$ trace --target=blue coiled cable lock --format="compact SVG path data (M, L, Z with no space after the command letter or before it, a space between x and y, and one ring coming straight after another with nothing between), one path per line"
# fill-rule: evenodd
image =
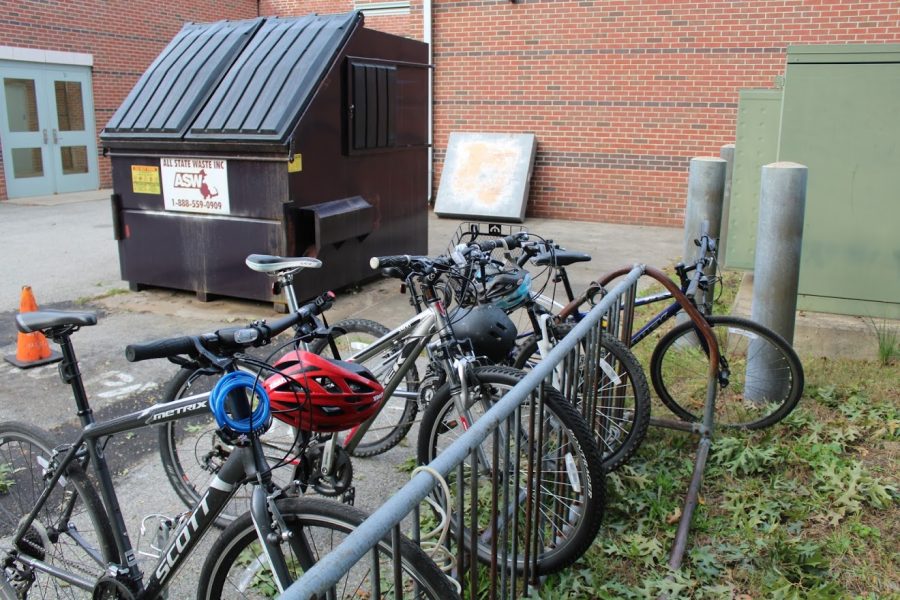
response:
M239 434L249 434L264 431L268 428L271 422L271 411L269 397L258 377L241 371L227 373L217 382L210 394L209 405L220 429L228 433ZM229 394L234 391L240 389L250 390L258 399L257 405L248 418L236 419L229 415L225 405Z

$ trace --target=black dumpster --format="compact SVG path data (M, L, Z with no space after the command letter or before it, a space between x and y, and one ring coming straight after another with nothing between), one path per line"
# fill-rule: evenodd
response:
M301 299L372 277L367 261L372 255L427 252L427 46L423 43L364 28L361 12L186 25L147 70L100 134L105 150L111 158L113 181L113 212L122 276L134 290L148 285L195 291L201 300L212 294L275 302L267 277L247 269L242 262L249 253L316 256L324 262L323 270L302 274L295 282Z

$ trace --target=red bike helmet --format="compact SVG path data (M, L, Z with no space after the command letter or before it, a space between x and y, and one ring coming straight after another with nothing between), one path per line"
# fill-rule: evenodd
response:
M273 366L279 371L265 380L264 386L270 398L272 415L277 419L304 430L316 432L332 432L346 430L361 424L374 414L383 400L383 387L367 368L359 364L326 358L307 351L293 351L279 359Z

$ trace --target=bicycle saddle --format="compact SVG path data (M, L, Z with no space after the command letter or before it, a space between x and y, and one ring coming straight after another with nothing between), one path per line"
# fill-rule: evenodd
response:
M245 262L248 267L255 271L265 273L272 273L281 271L308 268L321 268L322 262L316 258L306 257L283 257L270 255L252 254L246 258Z
M17 329L23 333L30 333L63 326L88 326L97 324L97 315L93 312L65 311L54 310L44 310L18 314L15 318Z

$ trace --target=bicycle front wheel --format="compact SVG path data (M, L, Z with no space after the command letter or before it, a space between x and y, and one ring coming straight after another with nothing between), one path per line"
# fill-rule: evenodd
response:
M6 581L19 597L90 598L93 585L97 578L105 574L108 564L118 562L118 555L106 515L99 497L80 466L73 464L58 482L23 538L11 553L6 553L4 572ZM11 548L12 537L21 520L36 506L38 499L45 489L46 477L54 466L53 443L45 432L25 423L9 422L0 424L0 545ZM83 579L85 587L58 579L29 565L32 559Z
M804 375L800 360L789 344L773 331L748 319L728 316L709 316L707 320L718 342L720 359L715 407L715 424L723 427L754 429L768 427L781 420L793 410L802 395ZM692 322L688 321L674 328L660 340L652 355L650 368L652 385L663 403L679 417L688 421L702 421L707 394L709 359L705 343L696 331Z
M603 465L608 473L626 463L637 450L645 437L650 422L651 406L649 387L641 365L633 354L624 344L607 333L603 333L599 340L599 346L593 354L595 364L589 364L584 354L580 355L578 364L571 364L564 369L566 382L563 395L579 409L594 432L603 457ZM533 338L516 355L515 368L531 368L541 359L537 343ZM564 322L553 327L553 335L559 341L575 327L573 323Z
M191 509L196 505L212 477L221 469L231 452L232 446L219 436L217 423L211 412L167 422L159 427L158 438L161 460L168 479L179 498ZM273 481L281 487L285 487L293 480L295 467L299 464L295 446L296 431L284 422L274 419L271 427L261 439L268 464L273 467ZM183 367L163 391L163 402L169 402L193 395L209 393L221 376L220 372L212 375L200 371ZM249 509L249 487L244 486L239 489L217 518L215 524L221 528Z
M407 434L414 423L418 409L418 372L413 364L392 395L385 399L377 416L352 453L355 457L370 457L386 452L398 444ZM318 340L309 348L314 352L329 357L345 360L370 346L381 337L389 333L387 328L376 322L364 319L348 319L332 325L332 338L339 352L336 358L327 338ZM398 358L402 344L394 344L367 360L360 362L373 373L380 383L386 384L392 373L392 369Z
M458 527L460 518L477 521L477 556L487 563L493 556L522 572L527 562L540 575L558 571L572 564L587 550L599 530L604 506L604 477L600 454L595 441L583 418L558 392L548 387L542 402L533 395L496 431L501 438L499 463L492 461L492 445L490 436L476 451L476 469L468 458L463 464L463 480L454 479L450 487L457 490L448 503L454 514L452 522ZM521 371L505 367L480 367L470 373L467 407L460 412L461 397L452 395L448 384L438 390L425 412L420 426L417 457L420 464L427 464L454 441L524 377ZM495 480L498 497L507 501L508 509L494 508L489 494ZM463 536L464 544L470 540L472 523L466 522ZM472 505L477 506L477 517L468 514ZM467 514L459 515L460 500ZM524 536L527 527L531 533L529 541ZM508 444L508 457L503 443Z
M402 536L400 543L400 557L395 557L390 538L382 540L327 593L328 598L355 600L362 598L458 598L457 594L447 578L419 546ZM245 514L224 530L213 546L202 568L198 588L198 599L205 600L248 598L273 598L279 594L267 557L263 553L250 514ZM293 580L297 579L323 556L334 550L367 516L358 509L326 500L311 498L292 498L277 501L277 507L291 535L290 540L281 547ZM394 558L400 559L399 577L394 575Z

